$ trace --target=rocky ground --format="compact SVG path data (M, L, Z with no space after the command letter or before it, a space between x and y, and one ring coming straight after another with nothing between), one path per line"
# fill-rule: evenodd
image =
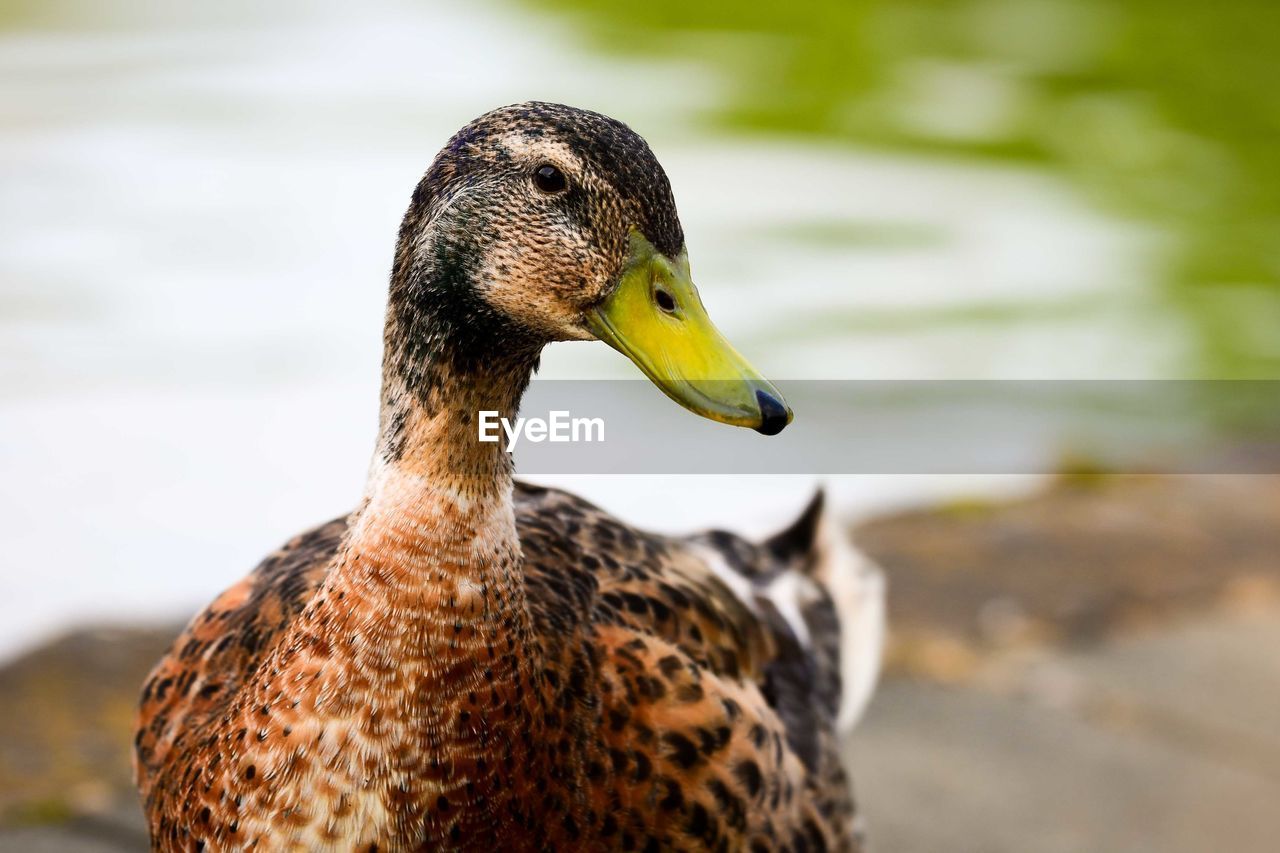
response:
M875 849L881 853L1010 853L1275 851L1280 829L1280 477L1115 478L1079 475L1063 479L1039 495L1012 503L966 502L874 520L857 528L855 538L889 573L893 631L884 682L848 750ZM84 630L67 636L0 670L0 851L118 851L146 848L128 776L129 723L136 687L177 626L154 629Z

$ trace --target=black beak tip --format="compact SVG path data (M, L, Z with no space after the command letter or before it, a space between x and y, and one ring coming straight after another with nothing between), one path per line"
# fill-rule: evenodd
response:
M761 424L754 429L763 435L770 436L780 433L788 424L790 420L790 414L786 406L777 398L761 390L756 390L756 398L761 414Z

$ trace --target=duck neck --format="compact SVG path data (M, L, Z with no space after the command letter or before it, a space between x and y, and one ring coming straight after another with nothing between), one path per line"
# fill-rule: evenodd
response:
M346 585L355 599L382 614L380 642L429 663L425 675L441 682L428 684L419 695L439 697L453 690L469 691L481 673L492 679L495 650L510 658L509 637L527 638L528 621L520 549L512 501L512 462L503 437L497 442L480 442L476 429L480 411L497 411L501 417L514 418L523 392L537 363L537 350L519 343L511 350L464 359L446 343L426 353L389 349L384 382L380 437L361 508L353 519L345 546L333 573L333 583ZM531 650L520 649L518 661L533 663Z
M469 779L480 789L498 764L488 752L538 728L537 685L542 671L541 652L533 638L512 499L512 463L504 442L479 442L476 413L489 409L512 419L537 361L538 349L518 337L492 336L505 345L502 352L462 353L448 340L437 339L433 347L400 347L405 337L394 314L389 318L380 437L362 505L351 522L347 538L328 579L324 598L357 635L348 646L349 684L370 695L349 698L396 707L400 725L387 754L413 754L439 773L437 779L420 778L444 791L458 779Z

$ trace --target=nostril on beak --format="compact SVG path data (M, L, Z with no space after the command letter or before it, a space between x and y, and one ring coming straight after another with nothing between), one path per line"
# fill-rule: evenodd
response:
M673 313L676 309L676 304L673 296L664 289L659 288L655 290L654 297L660 309L668 313Z
M755 428L757 432L769 436L779 434L788 424L789 420L787 408L782 402L773 396L761 390L756 390L756 399L761 411L762 420L760 425Z

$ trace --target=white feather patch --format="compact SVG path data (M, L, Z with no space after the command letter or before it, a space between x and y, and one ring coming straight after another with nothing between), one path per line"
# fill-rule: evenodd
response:
M788 570L778 574L764 589L761 595L771 601L779 613L783 617L802 646L811 648L812 640L809 628L803 617L803 607L820 600L821 592L811 579L793 570Z
M750 580L732 568L719 551L709 546L697 545L694 549L714 576L723 583L744 606L754 613L759 613L755 602L755 589Z
M842 693L836 724L843 733L852 730L862 715L874 691L880 671L886 630L885 579L882 570L851 543L841 527L824 511L816 536L814 575L827 589L839 618L840 628L839 650Z
M698 546L697 551L713 575L728 587L735 597L754 613L759 614L760 610L756 603L757 597L768 599L786 622L802 646L809 647L811 643L810 631L803 617L803 608L819 599L820 591L811 579L800 573L792 570L782 572L763 587L754 585L750 579L733 569L716 549L706 546Z
M697 546L696 551L712 574L750 611L758 614L757 596L768 599L787 623L802 646L811 647L812 639L808 625L803 617L803 609L818 599L820 592L814 580L826 588L838 616L840 630L839 659L842 691L836 726L844 733L852 730L862 715L873 693L879 676L886 631L885 579L881 569L852 545L840 527L825 511L819 523L814 549L815 559L811 577L794 569L781 572L764 587L757 587L746 577L733 569L718 550L707 546Z

